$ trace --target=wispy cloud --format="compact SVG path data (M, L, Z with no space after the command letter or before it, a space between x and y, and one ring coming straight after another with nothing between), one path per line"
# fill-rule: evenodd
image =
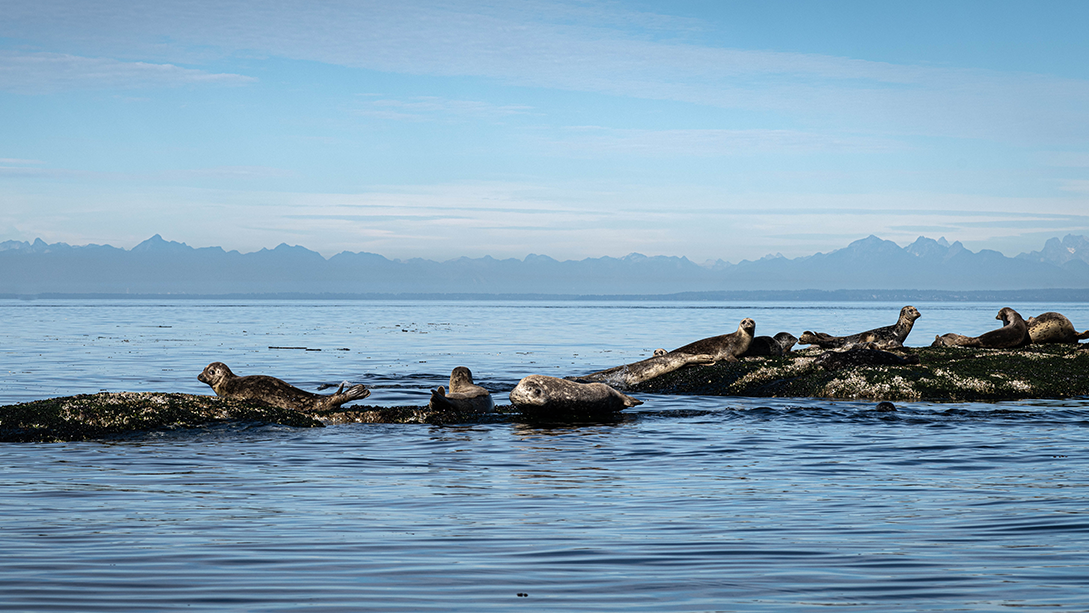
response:
M500 105L477 100L458 100L432 96L420 96L403 99L366 95L360 97L364 100L356 113L377 118L402 121L432 121L471 117L476 118L492 118L522 115L532 112L532 107L524 105Z
M109 88L132 89L154 87L169 87L198 84L239 85L254 82L254 78L236 74L214 73L172 65L141 62L125 62L107 58L96 58L54 53L27 53L0 51L0 89L17 93L36 94L73 89L102 89Z
M571 127L541 140L544 144L569 155L597 156L603 153L655 157L748 155L765 153L788 154L801 154L827 152L877 152L903 148L900 144L881 138L827 134L794 130L760 129L731 130L725 129L652 130L648 129L615 129L595 126Z
M1035 142L1072 142L1089 138L1089 82L1046 75L889 63L817 54L729 48L691 41L685 30L693 26L606 3L537 2L522 10L503 3L422 1L409 3L334 1L319 4L291 0L258 6L239 0L196 0L147 4L121 1L106 5L59 0L41 0L8 14L10 36L20 27L36 28L39 36L68 37L119 55L137 49L164 55L190 56L193 49L216 49L222 54L252 53L402 74L481 77L508 84L692 103L716 107L788 113L806 124L847 126L884 132ZM640 36L624 26L633 20L656 24L656 35ZM393 108L391 117L413 114ZM599 15L595 20L580 19L586 13ZM236 80L239 75L215 75Z

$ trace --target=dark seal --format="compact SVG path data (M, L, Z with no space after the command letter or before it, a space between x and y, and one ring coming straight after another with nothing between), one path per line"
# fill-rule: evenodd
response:
M748 349L741 357L768 356L783 356L790 352L793 347L799 340L788 332L779 332L774 337L762 336L754 337Z
M1028 325L1016 311L1009 307L1003 307L995 317L1003 322L1003 326L997 330L993 330L977 337L970 337L954 333L949 333L936 337L931 347L950 346L986 348L1017 348L1029 344L1031 340L1028 329Z
M432 392L429 409L440 411L453 411L463 413L486 413L494 411L494 403L488 390L474 383L471 371L466 367L460 366L453 369L450 376L448 392L441 386Z
M799 343L806 345L814 345L826 349L846 347L857 344L874 343L880 348L885 349L901 347L912 329L914 323L921 315L915 307L909 305L902 308L898 320L894 325L882 327L847 336L837 337L825 333L806 331L800 336Z
M319 395L302 390L274 377L262 375L237 376L222 362L213 362L206 367L196 379L211 386L217 396L227 398L241 400L256 400L277 407L302 411L319 411L335 409L348 402L365 398L370 395L370 391L363 385L354 385L345 391L343 382L335 394L329 395Z
M603 383L583 383L541 375L530 375L520 380L509 396L512 404L522 412L538 416L560 417L569 416L608 416L621 411L625 408L640 405L641 401L626 395Z

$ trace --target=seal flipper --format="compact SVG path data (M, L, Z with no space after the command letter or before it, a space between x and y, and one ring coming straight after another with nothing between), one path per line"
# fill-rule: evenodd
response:
M637 406L643 404L643 401L636 399L618 391L616 392L622 400L625 407L632 407Z

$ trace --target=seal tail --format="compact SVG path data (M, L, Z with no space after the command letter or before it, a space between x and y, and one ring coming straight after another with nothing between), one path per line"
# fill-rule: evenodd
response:
M1084 331L1084 332L1076 334L1076 338L1080 340L1089 339L1089 330Z
M331 397L333 404L339 405L356 400L367 398L370 394L370 390L365 385L359 384L351 386L348 390L344 391L344 383L342 383L336 392Z

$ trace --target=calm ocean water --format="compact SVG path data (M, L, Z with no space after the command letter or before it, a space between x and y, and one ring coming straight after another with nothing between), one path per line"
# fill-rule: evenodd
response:
M0 445L0 611L419 611L776 611L820 609L950 611L1089 610L1089 399L944 404L904 403L896 413L876 412L872 402L643 395L644 403L615 423L543 428L522 424L447 426L358 424L309 430L243 424L78 443ZM422 404L455 366L464 365L505 404L507 390L528 373L569 376L640 359L654 350L734 330L742 317L755 318L758 334L815 329L837 334L894 323L901 304L480 302L205 302L165 301L0 301L1 404L101 390L212 393L195 377L209 361L226 361L238 374L274 374L306 389L347 380L372 386L368 404ZM944 331L977 334L996 327L997 309L1010 305L1026 316L1056 309L1089 329L1089 304L915 304L923 314L906 344L925 345Z

